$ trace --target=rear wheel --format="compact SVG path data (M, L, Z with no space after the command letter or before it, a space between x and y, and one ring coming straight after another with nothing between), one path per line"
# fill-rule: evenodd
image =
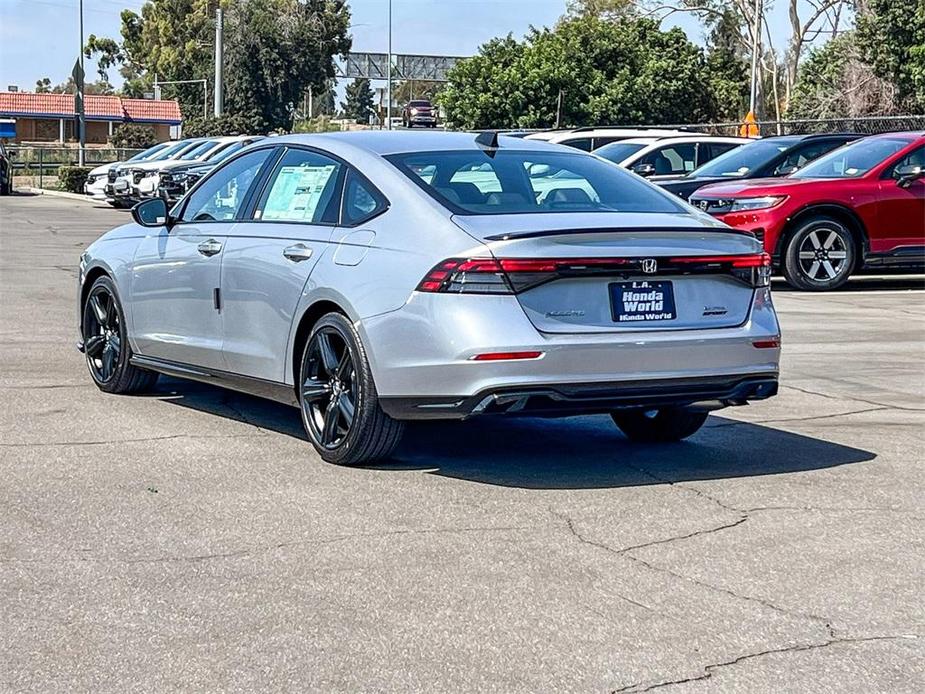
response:
M117 394L131 394L149 389L157 380L158 374L135 367L130 362L132 352L127 339L123 311L111 279L103 275L93 283L83 307L82 334L85 356L89 371L95 383L102 391Z
M405 424L387 416L381 409L364 348L352 323L341 314L329 313L320 319L311 332L302 355L299 396L304 427L314 447L325 461L343 465L360 465L388 458L399 443Z
M648 410L615 411L610 415L616 424L631 441L652 443L663 442L676 442L693 435L702 427L709 415L705 412L692 411L681 408L670 407Z
M851 232L841 221L828 217L813 217L803 223L790 237L784 250L782 271L789 284L800 289L810 291L823 291L835 289L843 285L848 279L854 266L857 253L855 241Z

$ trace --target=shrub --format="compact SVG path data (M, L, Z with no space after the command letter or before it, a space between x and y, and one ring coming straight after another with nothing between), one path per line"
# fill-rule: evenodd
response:
M121 125L114 131L111 141L113 147L121 149L146 149L157 143L156 135L154 129L148 126L126 125Z
M74 193L83 193L86 180L91 169L89 167L69 166L61 166L58 171L59 185L63 190Z
M265 132L265 126L260 117L255 115L223 114L223 116L203 118L190 118L185 121L183 127L183 137L211 137L241 135L253 135Z

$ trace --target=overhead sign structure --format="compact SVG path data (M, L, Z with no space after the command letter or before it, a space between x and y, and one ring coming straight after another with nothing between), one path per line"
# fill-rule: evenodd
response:
M447 72L465 57L455 56L442 56L393 54L391 79L442 82L447 81ZM375 80L388 80L388 53L349 53L344 61L336 63L336 76L343 78L363 78Z

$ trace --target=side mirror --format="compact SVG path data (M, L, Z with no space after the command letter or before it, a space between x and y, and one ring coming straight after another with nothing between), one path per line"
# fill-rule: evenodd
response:
M632 171L638 175L645 177L655 174L655 166L651 164L647 163L641 163L633 166Z
M161 198L153 198L141 202L135 205L132 209L132 215L135 222L140 225L146 227L152 227L169 226L169 215L166 202Z
M551 171L551 166L547 164L535 163L537 164L531 164L529 168L529 177L540 177L550 175Z
M918 165L910 165L900 166L894 170L894 176L897 180L897 185L902 188L908 188L913 182L922 178L925 176L925 167Z

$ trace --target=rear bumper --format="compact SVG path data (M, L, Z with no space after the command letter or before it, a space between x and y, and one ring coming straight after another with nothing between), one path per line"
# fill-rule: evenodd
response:
M779 338L780 331L768 289L755 290L747 318L741 325L725 328L670 330L625 329L604 332L555 334L538 331L514 297L417 293L399 310L361 320L356 324L366 348L379 397L397 418L462 418L476 413L477 407L486 397L520 400L526 394L543 395L541 399L530 397L530 410L543 409L568 413L644 406L653 402L651 396L665 397L663 404L722 403L770 396L765 390L741 393L734 390L739 382L775 378L779 370L780 348L755 345ZM492 352L532 352L541 352L540 358L491 361L474 360L476 355ZM685 390L690 385L705 386L705 390L692 393Z
M687 378L628 382L554 384L490 389L468 397L380 398L380 405L387 414L396 419L464 419L472 416L497 414L539 417L558 417L609 412L619 409L674 407L690 407L708 411L729 406L744 405L753 400L765 399L778 394L778 373L768 373L750 376Z

